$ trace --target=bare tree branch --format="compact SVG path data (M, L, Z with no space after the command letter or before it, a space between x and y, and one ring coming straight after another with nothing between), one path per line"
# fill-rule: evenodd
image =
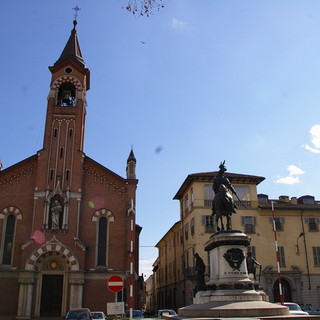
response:
M130 12L141 16L145 16L150 17L148 16L152 15L155 10L158 11L162 8L164 7L163 2L163 0L128 0L128 2L127 6L123 8Z

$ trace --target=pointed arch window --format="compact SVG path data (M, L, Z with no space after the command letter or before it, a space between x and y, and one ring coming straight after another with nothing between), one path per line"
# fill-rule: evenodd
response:
M98 227L98 245L97 264L99 266L106 266L106 262L107 242L107 220L105 217L101 217L99 220Z
M6 220L4 234L4 239L2 257L2 264L11 265L12 257L13 250L14 240L15 225L16 219L14 215L10 214L11 215L8 215Z
M108 257L109 227L109 223L114 221L114 216L111 211L103 208L95 212L91 220L96 222L96 266L102 266L106 267L108 264Z

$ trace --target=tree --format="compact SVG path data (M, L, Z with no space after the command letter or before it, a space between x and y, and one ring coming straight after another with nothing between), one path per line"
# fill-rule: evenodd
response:
M149 17L154 11L155 10L159 11L160 9L164 7L163 2L163 0L128 0L127 6L123 8L134 14L140 15L141 16L145 16Z

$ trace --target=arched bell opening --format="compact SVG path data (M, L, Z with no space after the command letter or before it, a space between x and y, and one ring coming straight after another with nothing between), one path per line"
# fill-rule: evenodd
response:
M75 107L76 105L76 89L74 85L74 84L67 82L63 83L62 83L59 88L57 100L57 106L68 107Z

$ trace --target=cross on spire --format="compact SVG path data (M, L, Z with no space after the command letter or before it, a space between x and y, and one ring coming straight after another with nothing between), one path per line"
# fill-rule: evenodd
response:
M77 22L78 12L79 11L82 9L78 7L78 5L75 5L77 6L73 8L71 9L75 11L74 18Z

